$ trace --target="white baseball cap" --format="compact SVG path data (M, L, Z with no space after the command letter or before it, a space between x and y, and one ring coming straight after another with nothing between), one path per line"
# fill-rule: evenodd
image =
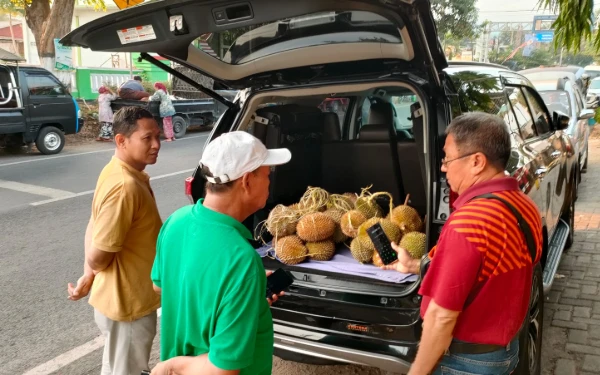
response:
M212 183L221 184L236 180L245 174L253 171L263 166L273 166L285 164L291 160L291 153L287 148L275 149L267 149L261 141L249 133L242 131L235 131L223 134L212 141L206 147L200 161L200 166L208 168L212 176L204 176L206 180Z

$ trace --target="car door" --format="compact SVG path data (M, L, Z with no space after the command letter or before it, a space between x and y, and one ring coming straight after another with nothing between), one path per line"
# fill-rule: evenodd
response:
M7 67L0 66L0 134L23 133L26 128L26 123L20 103L21 101L14 87L18 87L15 78L14 73Z
M25 72L25 78L27 86L28 104L28 114L31 131L37 131L42 125L49 124L58 124L64 129L76 129L77 116L73 100L63 85L52 75L46 72L41 71Z
M572 149L566 147L569 143L568 137L561 131L555 132L552 128L551 118L544 103L538 93L530 87L520 86L520 90L526 99L529 111L533 119L533 133L529 135L526 142L527 146L536 151L540 156L543 166L543 170L536 174L546 189L546 203L548 208L547 221L549 236L551 236L560 217L567 190L568 177L567 162L572 153Z

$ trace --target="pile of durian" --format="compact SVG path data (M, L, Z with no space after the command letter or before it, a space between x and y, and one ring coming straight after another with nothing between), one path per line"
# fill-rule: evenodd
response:
M266 229L272 236L276 258L284 264L294 265L309 259L324 261L330 260L335 254L336 245L342 243L349 247L353 257L360 263L372 263L376 266L381 266L382 262L367 232L372 225L379 223L390 240L408 251L413 258L421 258L426 250L426 237L423 231L423 222L417 211L408 205L408 195L404 204L394 207L391 195L387 192L369 193L370 187L364 188L359 196L355 193L331 194L320 187L309 187L298 203L289 206L277 205L271 211L267 219L260 226L260 238ZM375 200L380 196L387 196L389 200L389 213L385 218L382 208Z

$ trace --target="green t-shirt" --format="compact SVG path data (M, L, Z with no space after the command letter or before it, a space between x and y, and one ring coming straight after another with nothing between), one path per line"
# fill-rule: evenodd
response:
M271 312L266 297L266 276L260 257L247 240L253 238L249 230L238 221L229 216L205 208L201 199L196 205L179 209L164 223L158 238L156 256L151 275L152 280L162 291L161 344L161 361L177 356L195 356L207 353L210 360L215 366L225 370L241 370L240 375L256 375L271 374L273 349L273 325Z

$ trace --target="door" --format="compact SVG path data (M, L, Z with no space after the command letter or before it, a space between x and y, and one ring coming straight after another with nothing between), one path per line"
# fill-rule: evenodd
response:
M567 187L565 177L567 173L565 169L566 149L562 136L562 132L554 132L551 128L550 117L542 100L531 88L524 86L507 86L509 97L519 123L519 128L524 144L523 148L533 155L532 169L534 173L535 182L543 196L544 205L540 207L542 216L545 218L549 234L551 236L558 222Z
M268 81L294 84L300 79L309 81L316 72L306 71L305 67L331 67L333 73L341 71L334 64L349 63L345 75L349 76L362 73L366 65L356 61L388 62L396 60L406 62L439 85L439 71L448 66L428 2L366 0L362 1L308 0L288 1L283 7L279 0L251 0L247 1L200 0L191 2L171 1L150 2L105 16L75 29L61 40L62 45L83 47L94 50L120 52L154 52L206 75L229 87L246 88ZM216 51L207 46L202 47L195 43L198 39L213 45L230 46Z
M37 133L42 125L49 124L56 124L68 133L74 132L77 126L77 115L73 99L61 83L53 76L40 70L40 72L27 72L24 74L27 88L26 92L28 97L26 102L28 107L29 133Z

